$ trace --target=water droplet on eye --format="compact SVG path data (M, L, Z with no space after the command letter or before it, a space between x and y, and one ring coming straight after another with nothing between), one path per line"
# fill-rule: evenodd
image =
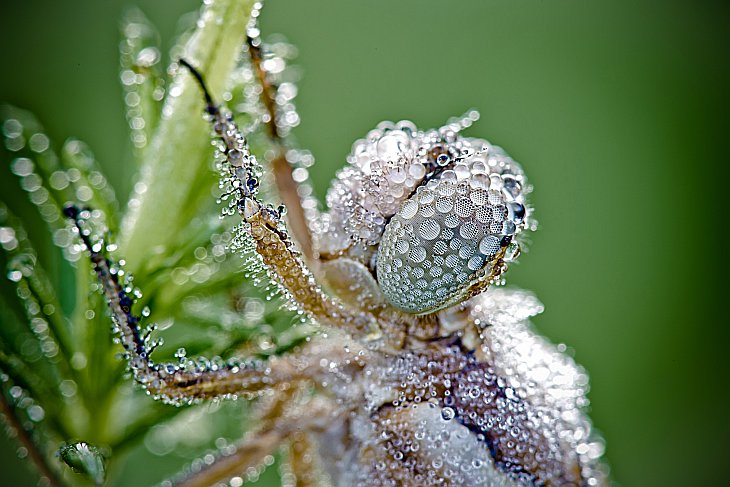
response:
M476 189L471 192L470 197L473 203L479 207L486 205L488 198L488 192L483 189Z
M468 268L473 271L480 269L483 266L484 262L484 257L480 255L474 255L474 256L470 258L467 264Z
M429 219L422 222L419 228L419 235L423 238L427 240L432 240L436 238L439 234L441 230L440 225L434 220Z
M500 240L497 236L493 235L488 235L481 241L479 245L479 249L480 253L488 256L493 255L499 250L500 246Z
M380 158L385 161L395 161L406 151L409 138L403 131L393 131L382 137L380 139L377 143L377 153Z
M461 223L459 219L456 215L452 214L448 214L444 220L446 227L451 228L455 228Z
M409 243L405 240L401 239L396 242L395 247L396 251L401 254L403 254L407 253L410 247Z
M515 179L511 177L505 177L503 180L503 188L504 192L513 198L517 198L521 191L521 187L519 182Z
M419 205L416 201L412 200L407 200L403 205L401 210L400 215L403 219L408 220L412 218L417 214Z
M458 250L458 255L463 259L469 259L474 253L474 248L470 245L462 245Z
M424 205L420 207L419 213L420 213L422 217L427 218L433 217L435 213L435 209L434 206L429 204L430 205Z
M461 226L459 230L459 234L463 239L468 240L474 240L479 237L480 229L477 225L471 222L466 222Z
M477 219L480 223L487 223L491 220L492 214L491 207L487 206L481 206L476 209L475 215Z
M455 411L450 407L444 407L441 411L441 415L444 420L448 421L452 420L455 416Z
M441 213L449 213L453 208L453 204L450 198L444 197L440 197L436 200L435 209Z
M522 223L524 220L526 211L524 206L519 203L513 202L508 205L509 213L509 218L516 224Z
M455 211L457 215L463 218L467 218L471 216L475 209L473 204L470 199L465 198L461 198L456 201L455 207Z
M490 181L489 177L484 174L474 174L470 179L470 186L474 189L479 189L488 190L490 185ZM471 170L475 170L474 166Z
M423 247L415 246L411 248L409 255L409 260L416 263L419 263L424 261L426 257L426 251Z
M494 206L499 205L503 202L503 198L500 192L496 191L497 190L490 189L488 193L488 200L489 204Z
M508 220L503 223L503 232L507 235L512 235L516 232L516 228L515 224L511 221Z
M424 204L429 204L433 203L435 196L434 192L429 190L422 190L424 191L419 191L418 195L418 199L419 203Z

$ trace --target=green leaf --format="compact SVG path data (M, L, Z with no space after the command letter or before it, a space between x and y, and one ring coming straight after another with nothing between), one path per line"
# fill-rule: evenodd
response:
M124 221L120 249L127 261L130 270L140 277L145 270L153 269L175 245L177 235L197 212L194 204L201 184L208 185L213 179L209 169L212 158L208 123L203 117L204 102L199 88L188 72L179 71L170 88L162 110L162 119L154 135L143 165L141 183L145 191L134 198ZM184 56L204 74L209 87L214 95L221 93L234 66L245 37L245 27L249 17L252 1L218 0L205 5L198 28L186 44Z

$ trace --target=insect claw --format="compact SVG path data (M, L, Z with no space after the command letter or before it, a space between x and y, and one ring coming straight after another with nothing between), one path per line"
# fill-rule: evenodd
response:
M202 90L205 98L206 104L206 109L207 113L214 116L219 113L219 109L215 103L214 103L209 91L200 72L187 61L183 58L179 58L179 64L187 68L195 78Z
M249 219L255 216L259 212L261 208L259 204L254 198L244 197L243 206L243 216L245 219Z
M77 219L80 212L80 209L74 204L68 204L64 207L63 212L63 214L67 217L71 219L76 220Z

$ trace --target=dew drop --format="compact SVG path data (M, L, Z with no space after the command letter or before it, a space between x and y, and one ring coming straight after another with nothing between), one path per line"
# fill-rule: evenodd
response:
M441 416L444 420L448 421L452 420L455 416L455 412L453 408L449 407L443 407L441 411Z

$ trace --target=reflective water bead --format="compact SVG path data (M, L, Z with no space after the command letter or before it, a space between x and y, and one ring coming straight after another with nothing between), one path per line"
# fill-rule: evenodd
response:
M515 224L519 224L523 222L525 218L526 211L524 206L519 203L513 202L508 205L509 215L509 219L513 221Z

